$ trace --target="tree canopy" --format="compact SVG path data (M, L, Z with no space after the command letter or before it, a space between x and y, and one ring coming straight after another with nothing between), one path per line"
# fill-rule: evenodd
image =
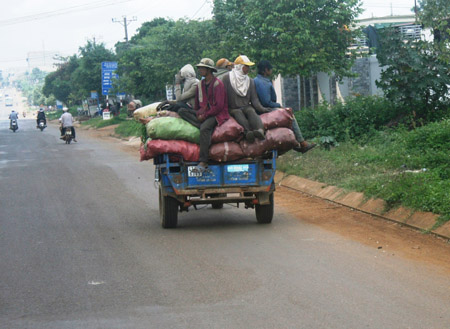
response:
M254 61L265 59L272 62L276 70L285 75L294 75L299 74L307 76L317 72L335 72L341 75L345 75L351 67L352 62L346 55L347 48L356 33L349 28L360 11L360 0L319 0L315 1L303 0L214 0L214 21L222 40L222 49L229 49L233 55L246 54Z

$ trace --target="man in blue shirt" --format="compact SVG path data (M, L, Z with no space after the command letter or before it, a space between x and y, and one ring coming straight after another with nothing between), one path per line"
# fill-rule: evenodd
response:
M263 60L257 64L258 74L254 81L259 100L262 105L266 107L274 109L281 108L281 105L277 101L277 97L270 77L272 74L272 66L270 62L266 60ZM296 119L294 115L294 117L292 128L297 141L299 142L299 146L293 148L298 152L305 153L310 150L317 145L313 143L307 143L304 139L301 132Z

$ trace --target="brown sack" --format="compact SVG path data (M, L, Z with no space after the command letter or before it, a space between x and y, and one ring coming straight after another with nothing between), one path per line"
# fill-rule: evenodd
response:
M238 141L241 136L242 136L244 129L234 118L230 118L220 126L216 126L213 132L211 139L212 144L225 142L230 141Z
M241 149L242 149L245 156L248 157L253 158L258 157L262 155L268 151L271 150L271 145L268 143L267 138L264 140L260 140L256 139L255 142L251 143L243 139L240 143Z
M266 130L281 127L291 128L294 116L293 117L293 112L291 108L280 108L270 112L260 115L261 119Z
M185 141L181 140L162 140L156 139L154 140L148 140L146 144L142 145L140 149L140 160L143 161L152 159L158 155L166 153L173 154L181 155L185 161L199 161L199 145Z
M289 150L298 145L298 143L292 130L288 128L274 128L276 129L271 129L266 132L266 140L270 149L276 149L280 151L285 151Z
M245 157L243 152L239 144L234 142L225 142L223 143L211 144L209 151L209 156L211 160L219 162L224 162L237 160Z

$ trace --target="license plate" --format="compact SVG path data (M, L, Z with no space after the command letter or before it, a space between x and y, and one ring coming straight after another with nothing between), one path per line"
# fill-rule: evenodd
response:
M247 172L249 169L249 165L247 164L243 164L241 165L228 165L227 167L227 171L230 172Z
M202 172L195 166L188 166L188 177L200 177L202 176Z

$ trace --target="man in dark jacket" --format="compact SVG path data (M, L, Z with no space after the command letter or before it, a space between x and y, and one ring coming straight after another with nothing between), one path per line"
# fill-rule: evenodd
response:
M272 66L270 62L266 60L263 60L257 64L258 74L254 81L257 94L260 101L262 105L273 110L282 107L277 101L277 97L270 77L272 74ZM316 144L306 142L302 134L299 125L294 115L294 119L292 125L292 129L297 140L299 144L298 146L294 147L294 150L298 152L305 153L310 150L316 146Z
M181 108L178 113L182 118L200 129L200 155L198 167L200 171L204 170L208 165L209 148L211 141L211 136L216 125L220 125L229 119L227 97L225 88L222 82L212 75L216 70L214 61L208 58L203 58L197 66L199 73L204 79L198 83L196 92L194 109Z

